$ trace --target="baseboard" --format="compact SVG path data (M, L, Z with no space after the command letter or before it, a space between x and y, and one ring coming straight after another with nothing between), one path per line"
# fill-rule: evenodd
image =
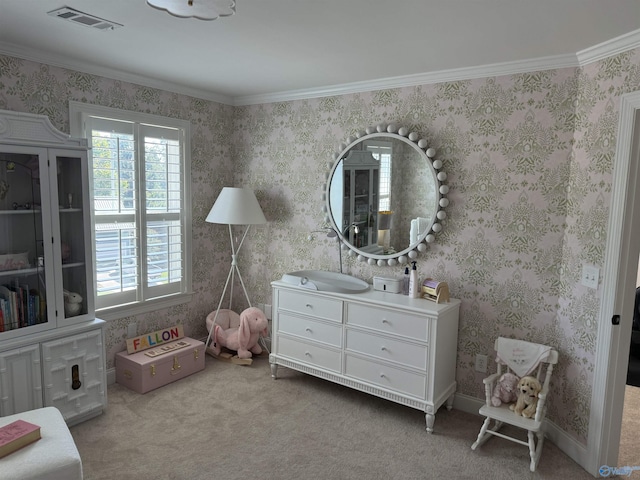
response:
M557 446L563 452L579 465L587 471L588 458L587 447L570 436L553 422L547 419L546 434L546 438ZM484 402L480 399L461 394L456 394L454 398L454 408L477 416L480 420L479 410ZM478 432L482 422L478 421Z

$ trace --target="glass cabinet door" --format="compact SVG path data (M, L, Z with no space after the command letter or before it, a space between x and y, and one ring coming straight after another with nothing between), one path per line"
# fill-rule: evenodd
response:
M54 256L61 266L57 274L57 284L62 285L62 312L58 311L58 326L84 321L87 315L93 310L92 260L92 248L86 226L90 225L89 199L86 184L83 180L86 176L87 160L84 152L57 150L49 151L50 164L55 166L56 181L52 183L52 198L58 200L53 207L54 217L54 232L59 232L59 239L55 243Z
M345 208L344 217L343 234L355 248L362 248L377 244L377 225L379 172L378 168L366 167L364 168L345 168L344 174Z
M343 201L342 206L342 236L354 247L372 253L380 248L377 244L378 231L377 226L377 221L379 202L379 192L380 162L367 150L350 150L347 156L342 161L342 180Z
M54 282L52 264L51 213L49 204L49 181L46 149L0 145L0 338L7 338L56 327L55 300L48 298L47 292L53 292Z

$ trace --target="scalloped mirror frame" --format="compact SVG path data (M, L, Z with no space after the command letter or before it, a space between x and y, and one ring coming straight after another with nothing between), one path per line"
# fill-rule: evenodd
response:
M380 124L374 127L368 127L365 131L349 137L345 143L340 144L339 150L334 156L333 162L329 164L329 170L326 175L326 182L323 187L323 212L325 216L325 221L330 224L339 237L343 249L348 249L349 256L357 256L358 261L367 261L368 265L387 266L404 265L418 257L419 252L425 252L430 244L434 242L437 234L442 230L441 221L445 219L447 215L443 209L449 205L448 197L449 187L444 183L447 178L446 172L442 170L442 161L435 159L436 150L428 145L428 141L415 132L409 132L408 128L390 124ZM422 233L417 242L400 251L393 254L385 255L371 254L360 250L347 241L341 232L341 228L337 226L333 217L329 203L331 179L340 161L353 146L368 139L382 137L397 138L413 146L421 155L435 174L437 198L437 207L430 226Z

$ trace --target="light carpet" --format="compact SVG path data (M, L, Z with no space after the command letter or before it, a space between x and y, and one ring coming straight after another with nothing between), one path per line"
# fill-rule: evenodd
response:
M455 410L440 409L436 416L434 435L426 432L423 412L281 367L277 380L271 379L268 356L256 358L252 366L236 366L207 356L205 370L141 396L116 383L108 388L108 410L102 415L71 428L83 462L85 479L228 480L256 478L289 480L414 479L589 479L593 478L549 441L545 442L540 465L535 473L529 472L529 455L526 447L498 438L491 439L476 451L470 450L482 423L481 417Z
M623 422L622 424L618 466L640 467L640 387L627 385L625 388L625 396L623 414ZM640 472L635 472L634 475L640 477Z

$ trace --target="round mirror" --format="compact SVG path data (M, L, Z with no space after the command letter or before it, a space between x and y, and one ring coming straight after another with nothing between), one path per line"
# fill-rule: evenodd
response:
M326 219L337 233L351 255L357 255L359 259L379 266L401 264L416 257L419 251L425 251L442 227L440 221L447 217L442 209L448 205L448 199L444 196L448 191L448 187L442 183L446 180L446 173L441 170L442 161L435 159L435 149L428 147L426 140L420 139L418 134L392 125L379 125L348 139L340 148L330 171L326 188Z

